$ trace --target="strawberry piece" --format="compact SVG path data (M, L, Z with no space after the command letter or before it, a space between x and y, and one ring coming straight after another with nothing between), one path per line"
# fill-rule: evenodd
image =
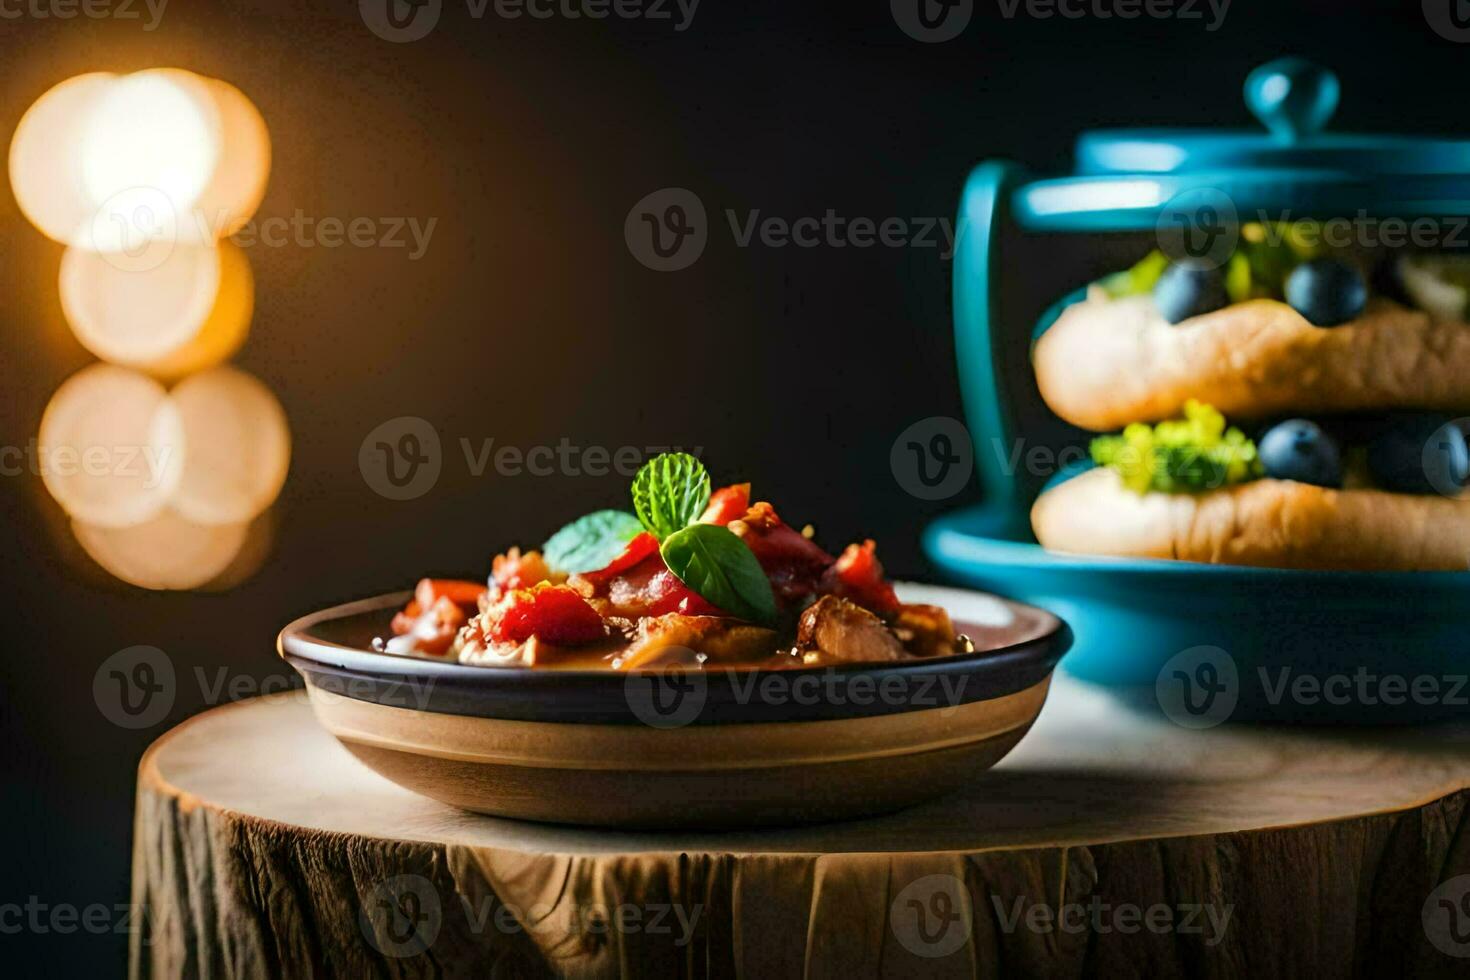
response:
M864 607L878 613L891 614L899 609L900 604L892 585L885 580L883 567L876 557L875 542L869 538L860 545L855 543L848 546L823 577L822 591L847 598Z
M601 617L576 590L568 586L543 583L529 589L518 589L507 592L485 615L487 639L502 643L522 643L534 636L546 643L563 646L574 646L595 642L606 637L605 628Z

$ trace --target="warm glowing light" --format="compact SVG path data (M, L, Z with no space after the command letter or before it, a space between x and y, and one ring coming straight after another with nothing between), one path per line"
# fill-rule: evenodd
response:
M26 112L17 127L10 149L9 170L12 189L22 212L41 232L58 241L71 242L89 224L97 209L87 193L83 181L81 163L89 113L116 76L102 72L82 75L66 80L43 94Z
M249 524L244 542L226 569L200 587L207 590L223 592L236 588L257 574L266 564L274 544L278 522L276 507L270 507Z
M91 199L121 212L145 202L139 192L160 192L182 212L195 205L216 169L222 147L220 115L207 82L194 74L175 69L144 71L116 78L93 105L83 143L81 161L83 184Z
M62 259L59 284L64 313L81 343L98 358L172 379L222 363L238 349L247 335L253 307L253 280L247 259L238 246L226 240L218 246L177 246L154 268L133 269L115 262L112 257L71 246Z
M251 375L221 365L242 346L253 314L254 283L246 256L228 237L245 225L261 202L270 169L270 137L259 111L238 88L179 69L154 69L126 75L92 73L64 81L42 95L23 116L10 146L9 177L21 211L41 232L67 245L58 280L65 314L82 345L106 362L80 371L59 388L44 413L33 461L49 491L71 518L74 535L91 557L119 579L150 589L226 588L257 570L269 548L274 522L268 516L289 469L290 435L284 412L273 394ZM183 379L171 393L159 382Z
M201 240L208 236L221 238L235 233L253 216L264 194L270 170L271 157L269 134L264 120L253 103L236 87L220 80L207 79L220 120L224 151L209 181L195 206L196 239Z
M199 588L226 574L245 546L250 525L246 522L230 525L200 525L186 520L170 507L148 522L125 528L100 527L77 519L72 522L73 534L89 556L113 576L139 587L156 590L183 590Z
M248 373L229 367L220 367L188 377L170 395L183 432L186 451L179 483L170 503L188 520L201 524L232 524L251 520L274 502L286 478L290 456L290 435L285 413L271 391Z
M76 373L59 388L43 413L37 445L37 463L48 491L71 517L104 527L125 527L148 521L159 514L180 484L184 449L181 420L167 392L158 382L129 369L99 363Z
M94 73L65 81L44 94L25 115L11 145L11 183L24 213L40 230L58 241L97 251L127 254L135 267L151 268L176 243L206 243L237 231L258 206L269 171L269 137L262 118L248 99L233 86L177 69L155 69L122 76Z

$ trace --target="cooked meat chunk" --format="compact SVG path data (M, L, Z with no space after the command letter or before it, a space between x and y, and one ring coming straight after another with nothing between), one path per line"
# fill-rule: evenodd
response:
M704 655L707 665L724 665L754 662L768 657L775 648L776 634L771 630L736 620L713 616L691 616L672 613L641 620L629 647L617 657L616 666L620 669L633 669L674 662L699 663L698 655Z
M927 604L904 604L899 607L892 620L892 629L911 654L924 657L947 656L955 653L956 636L952 622L946 610L940 606Z
M532 550L523 553L518 547L512 547L504 554L493 558L490 582L493 600L502 592L517 589L529 588L542 582L563 583L567 577L550 569L540 552Z
M824 571L832 565L834 559L812 541L782 521L769 502L756 502L743 516L728 523L728 528L746 543L767 575L778 598L791 607L799 607L800 603L817 591Z
M905 659L906 653L901 643L880 617L845 598L825 595L803 613L798 624L797 645L802 651L817 651L821 663L880 662Z

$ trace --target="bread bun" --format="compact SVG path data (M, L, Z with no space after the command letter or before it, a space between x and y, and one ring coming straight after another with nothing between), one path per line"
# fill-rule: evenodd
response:
M1251 300L1171 325L1159 315L1150 296L1109 299L1097 295L1067 309L1035 345L1033 360L1040 392L1050 408L1064 420L1094 431L1114 430L1133 422L1152 422L1178 416L1190 398L1212 405L1230 419L1260 419L1284 413L1301 414L1406 408L1459 412L1470 409L1470 324L1438 319L1384 299L1375 300L1358 320L1333 328L1316 328L1288 305L1274 300Z
M1198 494L1134 493L1109 469L1099 467L1054 487L1037 499L1030 516L1038 541L1052 551L1295 569L1466 571L1470 566L1470 500L1431 495L1398 494L1369 489L1335 490L1283 480L1264 479Z

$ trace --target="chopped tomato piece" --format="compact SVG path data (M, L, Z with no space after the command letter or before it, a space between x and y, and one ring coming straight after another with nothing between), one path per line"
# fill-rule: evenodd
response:
M462 613L454 624L455 631L462 626L467 618L476 613L480 596L486 592L486 587L477 582L424 578L418 583L413 598L393 619L391 627L396 636L413 631L428 616L435 613L441 603L448 603ZM443 618L442 609L438 618Z
M870 538L862 543L849 545L823 577L822 588L827 593L845 597L870 610L885 614L896 613L900 604L892 585L885 580L883 567L876 557L875 543Z
M479 599L487 590L486 586L478 582L458 580L432 579L424 578L418 584L415 591L415 600L421 609L433 606L441 598L446 598L461 608L468 614L473 614L477 609Z
M503 643L522 643L535 636L543 642L566 646L582 645L603 639L606 634L602 618L577 591L568 586L544 583L529 589L517 589L506 593L485 615L487 639Z
M540 553L534 550L523 553L516 547L512 547L503 555L499 555L493 560L491 581L495 584L496 595L509 590L529 588L542 582L553 580L553 574Z
M750 483L742 483L721 488L712 494L706 509L699 519L701 523L727 525L732 521L745 515L750 506Z
M637 535L628 542L624 549L610 564L599 570L583 573L582 577L596 583L602 583L633 568L650 556L659 553L659 542L654 535L645 531Z
M395 615L392 625L393 632L398 636L411 635L412 649L421 653L436 655L447 653L461 627L465 625L468 615L465 609L447 595L441 595L420 611L419 601L410 602L405 611Z

